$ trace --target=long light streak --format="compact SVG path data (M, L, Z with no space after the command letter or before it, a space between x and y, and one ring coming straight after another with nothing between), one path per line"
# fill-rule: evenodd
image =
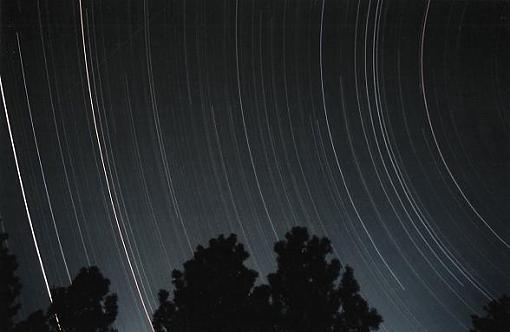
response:
M117 209L114 204L109 177L105 165L103 154L102 144L99 135L96 117L96 113L93 100L88 64L88 58L86 48L84 26L82 2L83 1L79 0L80 25L83 53L86 72L86 77L90 106L92 111L95 134L99 150L102 168L107 186L108 194L113 213L119 236L134 283L148 323L152 331L154 331L152 324L151 318L146 305L129 255L117 214Z
M40 268L42 273L45 286L50 302L54 301L53 300L47 276L42 257L41 255L37 238L34 228L30 211L27 201L26 194L18 160L18 156L15 145L10 121L9 114L5 98L4 88L3 86L1 74L0 75L0 89L5 116L7 124L10 141L15 163L17 175L20 186L21 192L26 213L32 237L38 260Z

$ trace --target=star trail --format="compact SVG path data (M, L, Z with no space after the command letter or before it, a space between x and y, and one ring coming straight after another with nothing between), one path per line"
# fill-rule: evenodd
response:
M50 287L68 285L81 266L98 265L111 282L112 289L119 294L119 315L115 324L120 332L152 331L151 318L157 306L157 291L170 285L171 271L191 257L194 247L219 234L235 233L250 253L249 265L260 272L259 282L275 268L273 244L295 225L306 226L312 233L329 237L339 261L353 266L364 295L385 319L381 331L468 331L471 314L481 313L482 304L510 290L510 61L510 4L505 1L356 0L150 0L1 1L0 84L3 110L0 114L0 213L18 261L23 288L21 316L52 302Z

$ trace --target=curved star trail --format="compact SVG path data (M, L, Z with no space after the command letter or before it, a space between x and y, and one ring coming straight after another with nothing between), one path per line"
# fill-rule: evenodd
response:
M150 318L157 305L156 291L170 285L170 272L191 256L194 247L221 233L236 232L251 254L250 264L261 273L261 280L274 269L273 243L295 224L332 239L335 256L354 267L365 297L384 317L383 331L467 331L470 314L480 312L482 304L510 289L510 208L508 196L510 160L510 6L506 2L365 0L361 1L304 0L220 0L68 1L63 4L45 0L2 2L0 84L2 99L1 126L0 211L19 262L23 284L22 315L49 304L52 286L66 285L81 266L98 265L111 280L113 290L119 293L119 316L116 323L119 331L151 331Z

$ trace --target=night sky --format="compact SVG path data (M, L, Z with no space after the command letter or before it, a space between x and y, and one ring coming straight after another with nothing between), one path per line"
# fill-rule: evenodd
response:
M13 253L17 254L23 286L21 316L49 304L48 286L66 286L81 266L98 264L119 296L118 330L127 332L150 331L149 318L157 305L157 290L170 287L170 272L191 257L193 248L222 233L236 233L251 255L249 265L265 276L275 268L272 244L294 225L307 226L311 232L330 237L339 260L353 266L364 296L384 317L383 331L467 331L472 313L480 313L482 305L510 289L510 3L491 1L214 0L202 1L124 0L14 1L1 1L0 211Z

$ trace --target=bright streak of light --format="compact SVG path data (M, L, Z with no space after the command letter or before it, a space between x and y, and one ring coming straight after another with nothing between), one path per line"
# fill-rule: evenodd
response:
M427 120L436 149L445 168L450 178L459 192L464 201L465 201L471 210L477 217L489 230L506 248L510 249L510 244L501 237L489 224L473 205L464 192L448 166L438 142L435 131L432 125L426 94L424 79L424 45L426 28L430 6L430 0L427 3L423 21L420 45L420 80L422 96L427 116Z
M278 236L276 230L271 217L269 213L267 205L261 189L260 182L255 168L253 156L248 136L245 118L241 93L239 62L238 32L238 0L236 0L235 15L235 44L236 72L237 82L238 98L242 117L243 129L244 135L248 149L250 160L251 165L254 175L259 195L261 199L265 213L268 219L274 235L277 240Z
M125 242L118 218L116 208L113 199L110 184L109 176L106 170L101 141L99 135L96 118L96 113L93 100L89 72L85 39L83 16L82 1L79 0L80 24L82 41L82 45L86 72L87 85L90 104L93 115L93 121L96 139L97 141L100 154L100 158L104 175L106 181L108 194L117 228L122 245L130 270L140 300L143 307L146 318L152 331L154 331L152 324L150 315L148 311L139 286Z
M23 82L25 94L31 126L32 135L34 140L38 162L43 182L43 184L52 222L53 227L56 235L59 249L66 272L69 283L71 283L71 277L66 259L63 248L55 218L51 201L47 184L46 177L40 154L38 141L34 125L31 108L26 81L24 65L18 33L16 33L17 43L19 56L21 64Z
M320 66L321 92L323 111L327 127L330 144L334 154L336 164L351 205L354 210L356 215L369 239L372 246L381 260L397 283L404 291L405 287L393 271L375 243L373 238L362 219L350 193L348 186L347 186L343 172L339 162L338 156L334 145L331 131L326 107L324 86L323 73L323 58L322 54L323 44L323 26L324 16L325 0L322 3L321 13L320 36L319 56Z
M16 169L26 213L34 245L43 277L49 300L51 302L53 301L44 265L41 254L39 248L37 237L35 233L32 221L30 210L27 202L26 195L18 161L17 153L13 137L7 105L6 104L4 90L1 75L0 76L0 89L8 130L9 136L14 158Z

